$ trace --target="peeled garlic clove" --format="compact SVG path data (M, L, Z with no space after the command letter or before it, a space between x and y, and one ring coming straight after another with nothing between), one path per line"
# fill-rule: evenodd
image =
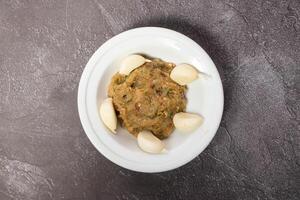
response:
M171 71L170 78L174 81L180 85L185 85L189 83L190 83L198 78L198 72L192 65L186 64L181 64L179 65L178 65Z
M137 141L140 148L144 151L148 153L161 153L164 149L164 143L150 132L148 131L143 131L139 133L137 137Z
M146 62L146 60L143 56L137 55L133 54L135 55L131 55L125 58L121 63L120 71L119 72L120 74L129 75L131 71L132 71L142 65Z
M202 125L204 120L203 117L199 116L200 115L189 113L181 112L176 114L175 114L173 118L173 122L176 129L183 132L191 132L195 130L201 125Z
M103 122L108 129L114 133L116 133L117 123L117 119L115 111L113 105L112 98L108 98L104 100L100 107L100 115Z

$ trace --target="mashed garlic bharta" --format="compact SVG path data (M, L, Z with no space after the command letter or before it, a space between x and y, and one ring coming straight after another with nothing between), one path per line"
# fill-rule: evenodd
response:
M186 88L185 86L181 86L170 79L170 73L175 66L175 64L165 62L159 59L155 59L151 62L147 62L133 71L127 76L118 73L113 76L109 88L108 95L113 99L113 103L118 117L120 119L121 123L129 132L135 136L140 132L145 130L150 131L156 136L161 139L168 137L172 132L174 128L172 120L174 115L185 110L187 101L185 97Z

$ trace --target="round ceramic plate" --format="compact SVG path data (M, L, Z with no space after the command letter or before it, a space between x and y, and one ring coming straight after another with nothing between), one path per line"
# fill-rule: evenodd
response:
M103 44L94 54L88 62L83 72L80 82L78 92L78 107L80 119L85 132L92 143L100 153L113 162L118 165L131 170L142 172L161 172L177 168L189 162L203 151L213 138L217 130L222 116L223 108L223 93L222 84L217 70L212 60L207 54L199 45L189 38L177 32L168 29L155 27L143 27L130 30L122 33L112 38ZM122 59L131 54L145 54L152 57L156 57L175 64L188 63L194 66L200 71L208 75L207 77L200 78L188 85L187 100L188 98L187 112L197 113L201 115L205 118L203 125L194 132L187 134L181 133L175 130L168 139L163 140L165 141L167 152L162 154L149 154L142 151L137 144L136 138L131 135L123 128L119 126L116 135L111 134L101 121L99 114L99 107L101 103L107 96L108 85L112 76L119 70L119 64Z

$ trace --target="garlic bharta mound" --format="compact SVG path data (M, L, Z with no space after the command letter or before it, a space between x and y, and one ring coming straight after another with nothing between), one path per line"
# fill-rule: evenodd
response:
M135 136L142 131L150 131L158 138L163 139L169 136L174 130L173 118L176 113L185 111L187 101L185 96L186 86L182 86L173 81L170 77L171 72L175 66L175 64L165 62L159 59L155 59L151 62L147 62L132 71L129 75L125 75L118 73L114 75L109 86L108 96L112 98L116 113L121 123L129 132Z

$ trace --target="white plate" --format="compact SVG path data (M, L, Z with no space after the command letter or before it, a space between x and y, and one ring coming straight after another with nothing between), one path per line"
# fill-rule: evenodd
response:
M223 93L222 84L217 70L212 60L202 48L192 40L185 36L177 32L168 29L155 27L144 27L130 30L122 33L112 38L106 42L96 51L87 64L83 72L80 82L78 92L78 107L80 119L84 129L88 137L97 150L114 163L128 169L141 172L160 172L174 169L183 165L190 161L202 152L210 142L214 136L217 130L222 116L223 108ZM124 129L119 126L116 135L111 134L106 128L102 122L98 112L100 103L107 97L107 93L108 85L112 76L119 70L119 63L121 59L128 55L135 53L145 54L178 64L181 63L188 63L193 65L200 71L209 75L209 78L199 79L188 85L187 99L188 99L187 111L198 113L205 117L204 124L192 134L184 134L180 133L175 130L168 139L164 140L168 152L164 154L154 155L145 153L139 149L135 138Z

